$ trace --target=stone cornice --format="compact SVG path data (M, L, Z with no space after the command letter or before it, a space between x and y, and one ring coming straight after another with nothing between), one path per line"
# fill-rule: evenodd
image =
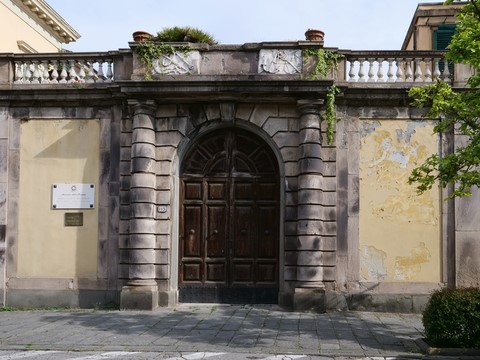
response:
M25 11L33 18L60 43L67 43L75 41L80 38L80 34L76 31L51 7L43 0L11 0L16 6Z

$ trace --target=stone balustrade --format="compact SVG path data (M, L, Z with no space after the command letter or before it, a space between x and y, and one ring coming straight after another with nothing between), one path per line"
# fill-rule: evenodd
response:
M110 83L115 80L113 65L113 58L108 54L94 53L90 54L86 53L54 54L50 56L44 54L36 54L16 56L12 61L13 63L14 75L13 84L31 85L52 84L68 84L77 83L81 84L98 83Z
M197 46L188 54L167 56L161 61L154 63L152 77L156 81L179 80L179 76L191 80L207 80L217 76L224 77L228 75L239 79L253 76L267 79L308 80L315 58L306 59L303 50L307 46L296 42L289 43L230 45L220 45L212 47ZM0 63L10 63L8 77L1 73L5 67L0 67L0 84L26 85L61 84L109 84L118 80L130 80L145 81L145 66L141 64L132 49L99 53L20 54L10 54L0 55ZM444 58L444 52L436 51L358 51L338 50L345 57L340 59L338 69L329 73L326 80L339 82L346 86L353 84L357 87L368 87L372 84L382 84L387 87L392 83L408 87L420 83L429 83L437 79L442 79L456 86L462 86L466 77L464 69L457 71L458 63L454 67ZM241 63L237 59L245 59Z
M452 83L453 75L452 67L444 57L444 52L431 51L427 52L411 51L384 51L380 52L376 51L363 51L361 52L353 52L344 54L346 63L345 70L345 81L349 82L362 83L429 83L437 79L442 79L448 83Z

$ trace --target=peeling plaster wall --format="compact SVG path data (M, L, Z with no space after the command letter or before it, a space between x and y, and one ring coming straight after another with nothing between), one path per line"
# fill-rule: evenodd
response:
M407 180L413 168L421 163L432 153L438 151L438 138L432 135L434 123L425 121L393 120L360 121L360 222L359 227L360 281L440 282L441 278L441 250L440 192L437 188L418 197L414 186L408 184Z

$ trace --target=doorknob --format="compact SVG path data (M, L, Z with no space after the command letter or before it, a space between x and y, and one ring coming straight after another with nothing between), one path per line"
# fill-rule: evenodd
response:
M189 232L189 234L193 234L191 235L195 234L195 230L194 229L190 229Z
M214 231L213 229L213 234L216 234L214 235L218 234L218 230L216 228Z

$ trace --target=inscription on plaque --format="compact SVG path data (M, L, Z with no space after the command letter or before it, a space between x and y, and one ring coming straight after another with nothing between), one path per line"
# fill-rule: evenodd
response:
M83 226L83 213L65 213L64 224L66 227L71 226Z
M95 184L75 183L71 184L54 184L52 187L52 209L94 209Z

